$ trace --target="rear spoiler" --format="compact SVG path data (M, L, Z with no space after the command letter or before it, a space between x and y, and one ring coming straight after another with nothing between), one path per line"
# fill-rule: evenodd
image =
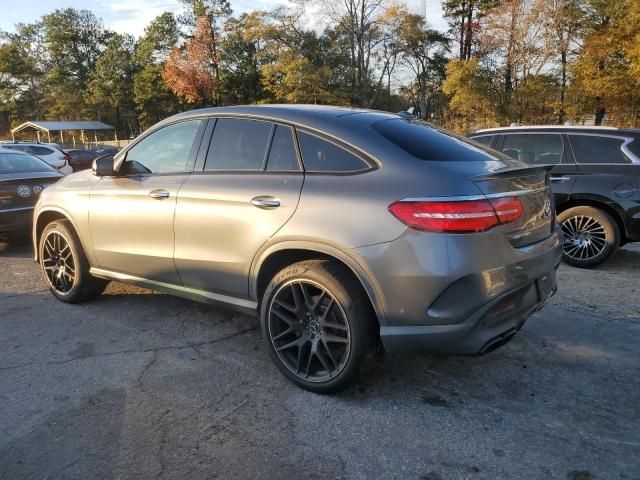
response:
M536 166L532 166L509 168L487 174L483 174L471 178L476 181L481 181L499 179L504 179L541 174L547 174L555 165L538 165Z

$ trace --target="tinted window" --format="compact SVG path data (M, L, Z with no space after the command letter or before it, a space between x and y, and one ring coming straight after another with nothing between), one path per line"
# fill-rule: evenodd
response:
M26 149L27 152L34 155L39 156L44 156L49 155L53 153L53 150L45 147L37 146L28 146Z
M640 159L640 138L636 138L634 141L629 144L628 145L629 150L639 159Z
M560 134L509 134L503 136L504 140L501 148L502 152L513 158L528 164L556 164L561 162L563 147L563 142Z
M205 170L227 170L260 171L263 167L268 143L273 125L268 122L251 120L222 118L217 120L215 126L205 164Z
M493 140L493 136L491 135L484 135L482 136L472 137L472 139L484 145L488 146L490 145L492 140Z
M2 145L2 148L5 148L13 150L25 151L26 149L26 147L25 146L13 145Z
M310 134L302 132L298 132L298 139L303 159L305 170L311 172L348 172L361 171L369 168L368 164L358 157L344 149L332 143Z
M38 158L27 154L9 153L0 153L0 173L16 173L56 171Z
M483 145L422 121L410 121L398 119L385 120L372 124L373 128L384 137L408 153L421 160L470 161L484 161L496 159L496 152ZM506 159L501 157L502 161Z
M267 171L286 171L299 170L298 160L295 151L291 128L279 125L276 128L269 153L267 164Z
M191 148L201 122L200 120L182 122L164 127L149 135L134 146L127 152L124 173L162 173L183 172L187 164Z
M577 163L630 163L629 159L625 156L621 149L625 139L617 138L583 135L568 135Z

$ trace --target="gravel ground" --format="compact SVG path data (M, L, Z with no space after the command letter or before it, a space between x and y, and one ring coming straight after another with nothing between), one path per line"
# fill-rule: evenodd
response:
M337 396L321 396L302 391L287 382L271 363L253 317L114 283L97 302L75 306L59 303L47 292L26 243L9 246L0 256L0 479L41 478L283 478L402 478L432 480L467 479L640 479L640 246L625 247L605 267L589 272L561 266L558 294L506 347L481 358L387 355L381 365L357 386Z

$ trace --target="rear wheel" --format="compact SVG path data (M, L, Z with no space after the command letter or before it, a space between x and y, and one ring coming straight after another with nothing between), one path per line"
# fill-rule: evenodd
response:
M568 209L558 215L558 220L561 226L564 237L563 250L563 260L568 264L581 268L592 268L602 263L612 255L620 244L620 234L617 224L608 213L593 207L583 206Z
M101 294L108 282L94 277L89 272L89 263L84 253L79 239L67 220L56 220L46 226L41 236L39 244L39 259L44 278L51 292L57 299L67 303L79 303L96 297Z
M305 389L320 393L335 392L348 386L361 371L373 365L380 350L377 320L367 297L361 286L343 266L326 260L314 260L297 263L286 268L276 275L269 284L264 295L261 308L261 322L263 334L271 355L278 368L292 382Z

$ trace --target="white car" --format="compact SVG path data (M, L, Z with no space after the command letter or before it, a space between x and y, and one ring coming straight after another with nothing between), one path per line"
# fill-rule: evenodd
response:
M38 157L61 173L65 175L72 173L73 169L69 164L69 156L56 145L44 143L16 142L9 143L11 142L3 143L0 145L3 148L22 151Z

